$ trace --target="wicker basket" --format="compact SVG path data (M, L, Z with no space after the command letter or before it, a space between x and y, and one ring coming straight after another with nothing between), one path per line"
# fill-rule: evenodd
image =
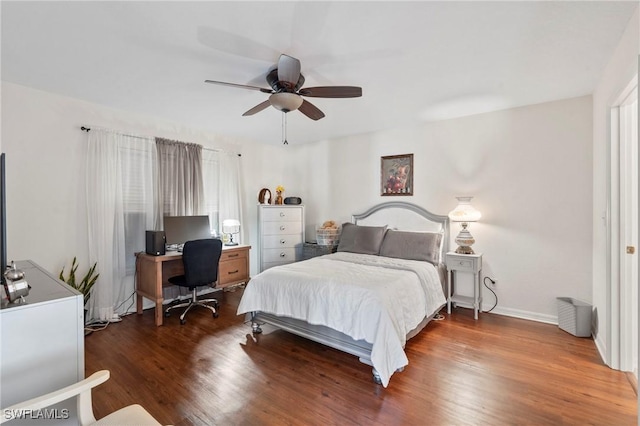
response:
M335 229L333 228L328 228L324 229L318 228L316 231L316 239L318 245L327 246L334 246L339 244L340 232L341 232L340 228Z

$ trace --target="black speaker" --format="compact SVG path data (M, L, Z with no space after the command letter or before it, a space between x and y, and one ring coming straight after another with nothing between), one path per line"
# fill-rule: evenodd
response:
M165 254L165 247L166 239L164 231L154 231L146 230L146 253L148 254L157 256Z
M286 197L284 200L284 204L291 205L300 205L302 201L300 197Z

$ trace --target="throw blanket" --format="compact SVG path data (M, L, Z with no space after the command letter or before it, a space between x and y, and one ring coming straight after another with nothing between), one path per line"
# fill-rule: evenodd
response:
M404 350L407 333L417 327L423 319L436 313L446 302L437 270L432 264L425 262L343 252L339 252L304 261L271 268L252 278L245 290L238 308L237 314L258 311L303 320L311 324L323 325L343 333L356 340L364 340L372 345L371 361L386 388L392 374L409 363Z

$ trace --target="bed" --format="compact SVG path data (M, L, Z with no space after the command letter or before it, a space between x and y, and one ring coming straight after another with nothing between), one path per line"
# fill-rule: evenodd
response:
M337 252L303 261L271 268L253 277L246 287L238 307L237 314L246 314L255 334L261 333L264 323L359 357L360 361L373 367L373 379L386 387L394 372L403 370L408 363L404 348L407 340L419 333L446 303L445 294L447 274L444 265L444 255L448 249L449 235L448 217L434 214L417 205L404 202L389 202L376 205L363 213L353 215L351 223L344 224Z

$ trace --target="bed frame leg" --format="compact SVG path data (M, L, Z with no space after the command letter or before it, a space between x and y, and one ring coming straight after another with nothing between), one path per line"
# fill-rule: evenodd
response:
M261 326L260 325L255 319L255 313L252 313L251 316L251 321L252 333L255 334L261 334L262 332Z
M377 384L382 384L382 382L381 378L379 374L374 367L372 370L373 377L373 381Z

